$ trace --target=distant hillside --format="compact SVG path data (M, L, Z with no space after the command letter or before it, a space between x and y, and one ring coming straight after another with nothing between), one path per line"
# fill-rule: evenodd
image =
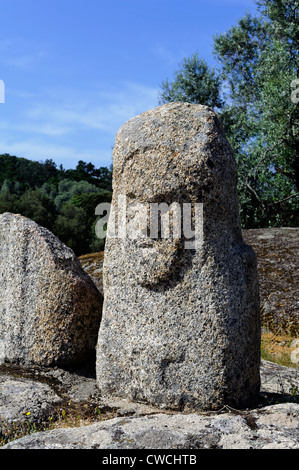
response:
M96 168L92 163L79 162L75 169L65 170L62 165L58 168L54 161L50 160L39 162L2 153L0 157L0 213L8 212L19 213L31 219L50 230L62 241L74 250L77 255L89 252L98 251L104 248L104 242L96 238L94 228L96 222L95 209L97 205L103 202L110 202L112 195L112 169L105 167Z

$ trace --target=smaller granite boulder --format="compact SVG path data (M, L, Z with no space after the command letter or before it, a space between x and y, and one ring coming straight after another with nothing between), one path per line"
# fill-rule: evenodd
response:
M95 348L101 318L102 296L81 266L73 251L65 245L49 231L23 216L9 213L0 214L0 287L1 291L0 304L0 363L8 362L22 364L36 364L46 366L60 365L67 366L78 364L89 357Z

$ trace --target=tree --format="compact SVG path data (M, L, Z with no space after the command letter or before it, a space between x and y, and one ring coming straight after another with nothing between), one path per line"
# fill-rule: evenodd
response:
M101 167L97 169L93 164L79 161L75 170L64 170L61 164L58 170L56 164L53 160L48 159L44 162L37 162L3 153L0 157L0 213L6 212L19 213L31 219L50 230L78 254L102 250L104 246L103 241L96 238L95 231L96 218L95 209L100 202L110 202L112 195L112 168Z
M222 111L222 117L227 135L235 151L239 169L239 190L242 222L245 227L285 225L297 225L299 221L298 204L299 178L298 125L299 121L298 106L291 99L291 83L298 73L298 0L263 0L258 2L260 18L247 15L226 33L215 37L215 52L222 67L222 74L228 90L227 102Z
M97 169L91 162L87 163L81 160L80 160L77 165L75 170L73 169L66 170L63 175L64 179L68 179L74 181L85 181L89 183L97 186L98 188L110 190L112 189L112 170L105 167L101 167Z
M214 69L210 68L206 62L198 57L198 53L196 53L190 58L185 58L180 65L180 69L174 74L174 79L171 83L166 79L161 86L162 90L160 94L160 104L171 102L181 102L198 103L209 106L213 108L221 108L223 104L220 95L221 85L220 78L216 73Z
M57 209L59 211L61 210L64 204L70 203L74 195L79 194L92 193L101 192L101 190L94 185L89 183L86 181L75 181L64 179L58 183L58 191L54 201Z
M97 180L96 184L98 187L108 191L112 191L112 177L113 169L111 164L110 168L105 167L101 167L95 170L93 175Z
M70 203L74 205L83 209L86 215L86 218L89 224L95 220L95 210L97 206L101 203L109 203L112 198L112 193L108 191L103 190L95 193L90 192L88 193L75 194L72 198Z
M200 64L197 54L185 60L171 85L167 81L162 84L162 102L181 101L211 105L211 100L218 109L228 138L233 148L237 160L239 179L238 186L241 217L243 228L286 225L295 226L299 224L299 211L298 206L299 196L299 112L297 100L292 100L292 82L299 77L299 33L298 22L299 0L258 0L258 16L247 14L225 34L216 35L214 39L214 51L221 67L220 76L214 74L212 82L206 81L201 78L211 75L207 68L197 68L204 73L196 73L196 64ZM218 104L220 82L222 83L223 103ZM210 103L206 96L209 92L211 96Z
M18 213L33 220L40 225L47 228L52 231L54 225L56 214L55 206L52 200L47 197L38 189L36 190L27 190L18 201L15 208Z
M112 192L104 190L96 193L88 193L78 194L74 195L71 201L71 204L79 208L83 209L85 216L85 224L89 229L89 251L103 251L105 244L105 240L97 238L95 231L95 226L98 219L95 214L95 210L98 205L102 203L110 203L112 196Z
M13 191L13 182L7 179L3 182L3 184L0 191L0 213L10 212L12 213L16 212L16 210L18 202L18 197Z
M54 225L53 231L58 238L68 246L73 249L77 256L88 253L90 248L91 234L90 228L86 224L86 218L84 210L71 204L66 204L63 208L61 212L58 216Z
M54 181L57 179L59 172L59 170L57 170L57 166L55 162L51 159L46 159L43 163L44 177L46 181Z

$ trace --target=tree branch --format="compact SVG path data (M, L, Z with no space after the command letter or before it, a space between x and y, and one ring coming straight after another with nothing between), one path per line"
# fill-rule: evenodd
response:
M254 196L262 208L264 210L265 210L265 206L263 202L259 197L255 190L251 187L251 186L247 181L246 186Z
M285 176L295 181L295 174L291 172L286 171L276 166L275 165L275 170L279 173L283 174Z
M281 199L282 200L276 201L274 202L269 204L269 206L271 206L281 203L290 199L294 197L298 197L299 196L299 192L298 194L294 194L285 198Z

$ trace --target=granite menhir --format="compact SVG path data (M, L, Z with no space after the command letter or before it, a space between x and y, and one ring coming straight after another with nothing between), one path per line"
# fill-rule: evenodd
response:
M148 111L126 122L117 134L114 149L113 196L106 241L103 276L104 288L103 315L98 337L96 373L98 387L103 395L112 395L150 404L163 408L183 410L216 410L226 405L242 408L254 402L258 395L260 384L260 326L259 295L256 254L243 242L240 225L237 192L237 171L235 159L217 114L206 106L183 103L171 103Z

